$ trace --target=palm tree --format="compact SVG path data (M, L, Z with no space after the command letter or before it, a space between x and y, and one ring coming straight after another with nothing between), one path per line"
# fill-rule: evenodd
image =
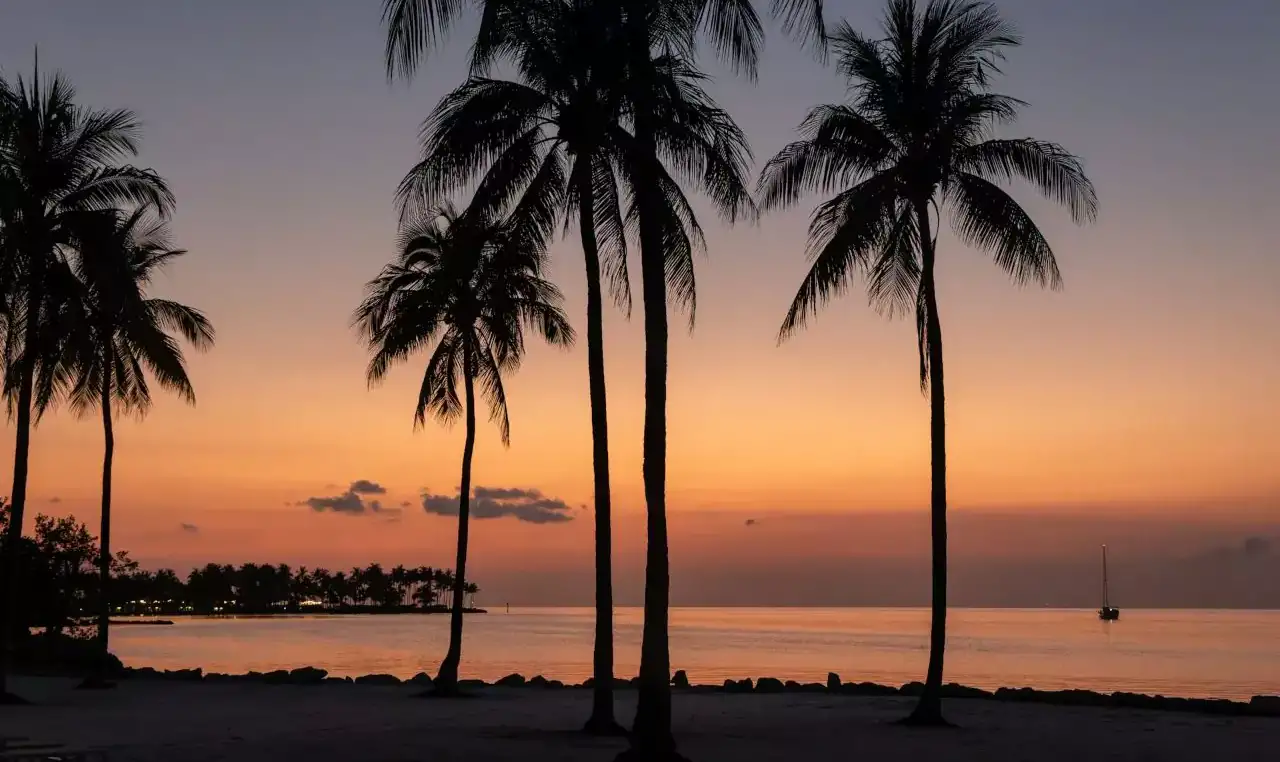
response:
M428 414L448 424L465 415L466 432L459 495L458 540L449 648L434 685L439 695L456 694L461 648L472 460L476 431L475 411L476 383L489 403L492 420L498 424L504 445L511 441L503 374L516 371L525 351L524 328L532 329L552 345L570 346L574 333L559 305L562 294L542 276L545 258L544 236L534 235L520 208L508 220L476 205L461 213L446 204L436 213L428 212L407 222L403 229L399 257L368 284L366 298L356 311L355 323L373 355L366 373L371 384L383 380L393 364L406 360L418 350L432 348L415 409L415 425L423 425ZM457 388L460 379L464 388L461 400Z
M701 33L740 71L753 77L764 32L750 0L576 0L576 5L597 5L602 32L617 40L627 94L634 116L634 146L628 153L629 176L636 189L632 222L639 235L645 327L645 408L643 470L648 521L647 536L645 614L640 675L640 694L630 753L642 759L675 756L675 744L670 729L670 673L667 620L669 593L665 492L667 365L668 343L667 288L671 260L685 238L664 204L670 194L661 185L660 147L655 110L659 100L654 59L672 52L683 61L692 56L695 41ZM412 75L465 9L480 10L481 21L473 52L473 68L480 69L504 53L503 11L520 15L532 0L384 0L383 18L388 28L385 57L388 75ZM825 39L822 0L773 0L772 9L786 31L814 41L820 49ZM710 174L705 178L710 190L723 190L721 178ZM688 285L692 289L692 270L687 271Z
M65 291L73 283L68 260L86 225L103 209L148 205L161 215L169 214L174 199L163 181L152 172L116 163L137 153L138 120L129 110L93 110L76 105L74 89L60 74L42 82L38 62L31 80L0 81L0 286L6 317L4 390L17 426L10 524L11 548L21 536L26 499L31 425L74 381L69 368L61 362L62 319L70 297ZM8 657L16 597L17 554L10 554L0 605L0 701L16 700L7 691Z
M530 1L519 14L501 12L503 46L521 74L519 83L476 76L444 98L424 125L424 157L400 186L401 205L407 211L428 207L473 180L472 173L483 172L476 198L500 207L514 198L532 199L539 207L556 209L567 225L577 221L587 273L588 374L591 405L595 494L596 608L593 709L585 730L599 734L621 734L613 709L611 519L601 277L606 278L615 301L629 312L630 296L626 262L626 227L637 220L629 155L636 148L625 73L601 16L603 5L571 4L561 0ZM745 179L746 137L701 88L703 77L677 57L665 56L654 62L659 100L654 108L660 148L689 184L719 185L715 199L729 217L751 208ZM667 285L674 297L692 309L694 302L692 253L703 244L702 233L675 176L659 165L668 246Z
M933 577L930 658L924 692L910 719L911 723L943 724L941 708L947 584L946 459L942 332L937 304L935 274L937 235L931 210L949 209L955 234L962 242L991 252L995 262L1017 282L1058 288L1062 281L1051 247L1028 214L998 184L1021 177L1049 199L1065 205L1077 223L1096 217L1097 196L1079 160L1057 144L1026 138L993 138L994 127L1013 122L1023 102L989 90L1005 51L1020 40L991 4L966 0L930 0L921 9L917 0L889 0L882 39L870 39L843 24L832 36L840 71L851 81L852 99L848 104L818 106L800 126L803 139L784 148L763 170L759 191L765 208L793 205L806 190L837 193L815 209L809 229L811 267L782 325L780 339L790 337L831 297L842 292L856 269L866 273L871 302L892 314L914 310L917 321L921 387L930 395L932 464L931 520Z
M100 215L101 224L89 226L81 242L77 268L82 290L83 329L70 339L75 346L77 382L72 394L72 408L83 415L95 410L101 411L105 442L102 481L99 571L102 601L97 636L104 654L109 653L109 589L112 554L110 544L112 469L114 453L113 409L144 416L153 402L146 371L164 388L174 392L191 405L195 403L194 391L187 373L185 358L171 332L178 333L200 351L213 346L214 328L200 311L172 301L148 297L147 290L155 274L186 252L173 248L167 224L143 206L132 213L107 212Z

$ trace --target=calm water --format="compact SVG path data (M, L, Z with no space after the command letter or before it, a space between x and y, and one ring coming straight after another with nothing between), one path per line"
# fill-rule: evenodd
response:
M957 610L950 613L947 680L983 687L1026 686L1047 689L1073 688L1235 698L1280 692L1280 612L1126 610L1120 623L1101 623L1091 610ZM687 608L671 611L672 669L685 669L693 682L720 682L726 678L769 676L803 681L825 681L828 670L840 673L845 680L897 684L922 679L927 661L928 611L921 609L764 609ZM172 627L133 626L113 628L113 648L127 665L168 669L202 666L206 671L238 673L315 665L335 675L434 673L447 647L447 616L401 616L181 619ZM462 671L464 676L492 680L513 672L576 682L590 675L593 618L590 608L500 610L466 618ZM641 610L621 608L616 615L617 675L630 677L638 672Z

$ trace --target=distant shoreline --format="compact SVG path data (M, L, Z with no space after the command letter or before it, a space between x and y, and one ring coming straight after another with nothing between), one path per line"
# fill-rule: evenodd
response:
M110 620L112 625L174 624L170 619L233 619L237 618L248 619L291 618L369 615L434 615L451 613L451 608L439 606L430 608L380 609L356 608L284 611L243 611L154 613L131 615L118 615ZM485 614L490 613L485 609L472 607L461 610L465 614Z

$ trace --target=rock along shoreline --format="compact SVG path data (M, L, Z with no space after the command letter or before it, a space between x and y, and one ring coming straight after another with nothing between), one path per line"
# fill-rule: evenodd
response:
M1185 698L1123 692L1105 693L1082 689L1044 690L1004 687L993 691L951 683L943 687L943 696L947 698L1042 704L1056 706L1118 708L1231 716L1280 717L1280 696L1255 696L1248 702L1223 699ZM323 685L338 684L431 687L433 679L424 672L405 680L389 674L373 674L356 677L334 677L322 668L309 667L234 675L214 672L206 673L201 669L163 670L125 667L118 677L128 680L165 680L183 682L228 683L257 683L275 685ZM692 685L682 669L673 675L672 684L675 692L744 694L805 693L868 697L911 697L920 695L924 684L915 682L896 687L867 682L843 682L836 673L829 673L827 683L805 683L768 677L727 680L718 685ZM461 680L460 685L464 690L485 688L543 690L578 690L590 688L594 682L589 678L580 684L570 684L538 675L528 679L518 674L512 674L491 683L479 680ZM615 688L626 690L637 686L639 680L615 678Z

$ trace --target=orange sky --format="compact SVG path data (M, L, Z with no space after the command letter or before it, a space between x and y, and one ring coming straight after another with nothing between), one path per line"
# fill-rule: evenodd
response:
M124 422L117 429L116 487L119 545L156 562L271 560L333 564L357 558L449 565L453 521L422 515L419 491L450 492L457 483L462 431L410 429L419 366L402 368L384 388L365 390L363 353L347 323L363 284L392 253L394 184L414 157L417 122L460 74L458 49L444 54L414 86L388 88L382 78L377 13L354 7L320 13L239 3L106 15L88 0L64 6L21 0L0 31L0 63L7 74L26 69L29 45L39 41L42 61L65 68L90 104L134 106L146 121L143 163L168 176L180 200L175 234L192 255L157 282L156 292L205 308L219 330L216 350L192 361L198 408L163 399L146 423ZM1003 508L1044 515L1083 505L1100 517L1148 514L1168 505L1261 505L1250 521L1278 521L1280 389L1280 267L1272 251L1280 229L1266 203L1280 196L1280 156L1256 93L1269 83L1276 23L1204 8L1160 15L1141 44L1074 6L1009 9L1029 41L1014 57L1003 89L1033 102L1017 132L1057 140L1083 156L1103 202L1098 225L1074 230L1061 212L1022 195L1057 249L1068 287L1062 294L1017 289L984 257L942 237L941 304L947 361L951 500L960 510ZM923 511L928 490L928 406L918 390L913 324L882 320L855 294L830 307L805 334L778 348L775 331L805 267L802 254L808 204L731 231L708 219L710 253L699 265L699 322L693 337L677 334L672 346L668 490L674 547L726 554L743 519L756 515ZM592 499L585 355L537 347L510 384L514 446L503 451L491 426L480 430L475 478L483 486L534 488L577 507ZM719 80L713 91L743 124L760 158L780 148L809 105L842 97L835 76L779 41L766 58L759 84ZM96 521L101 445L99 424L55 413L36 431L31 476L32 509ZM640 529L641 324L610 313L606 327L615 503L623 527ZM476 576L482 581L531 564L549 575L567 564L580 576L589 557L589 512L566 524L535 526L507 519L479 523ZM1204 63L1233 82L1190 102L1178 85L1186 34L1209 28L1236 42ZM338 494L358 478L387 486L386 505L414 502L399 520L315 514L300 501ZM572 242L556 246L554 271L575 322L583 315L581 257ZM835 3L856 24L871 24L875 8ZM808 547L798 539L773 550L802 557ZM11 447L0 449L0 468L10 472ZM155 68L154 54L176 63Z

